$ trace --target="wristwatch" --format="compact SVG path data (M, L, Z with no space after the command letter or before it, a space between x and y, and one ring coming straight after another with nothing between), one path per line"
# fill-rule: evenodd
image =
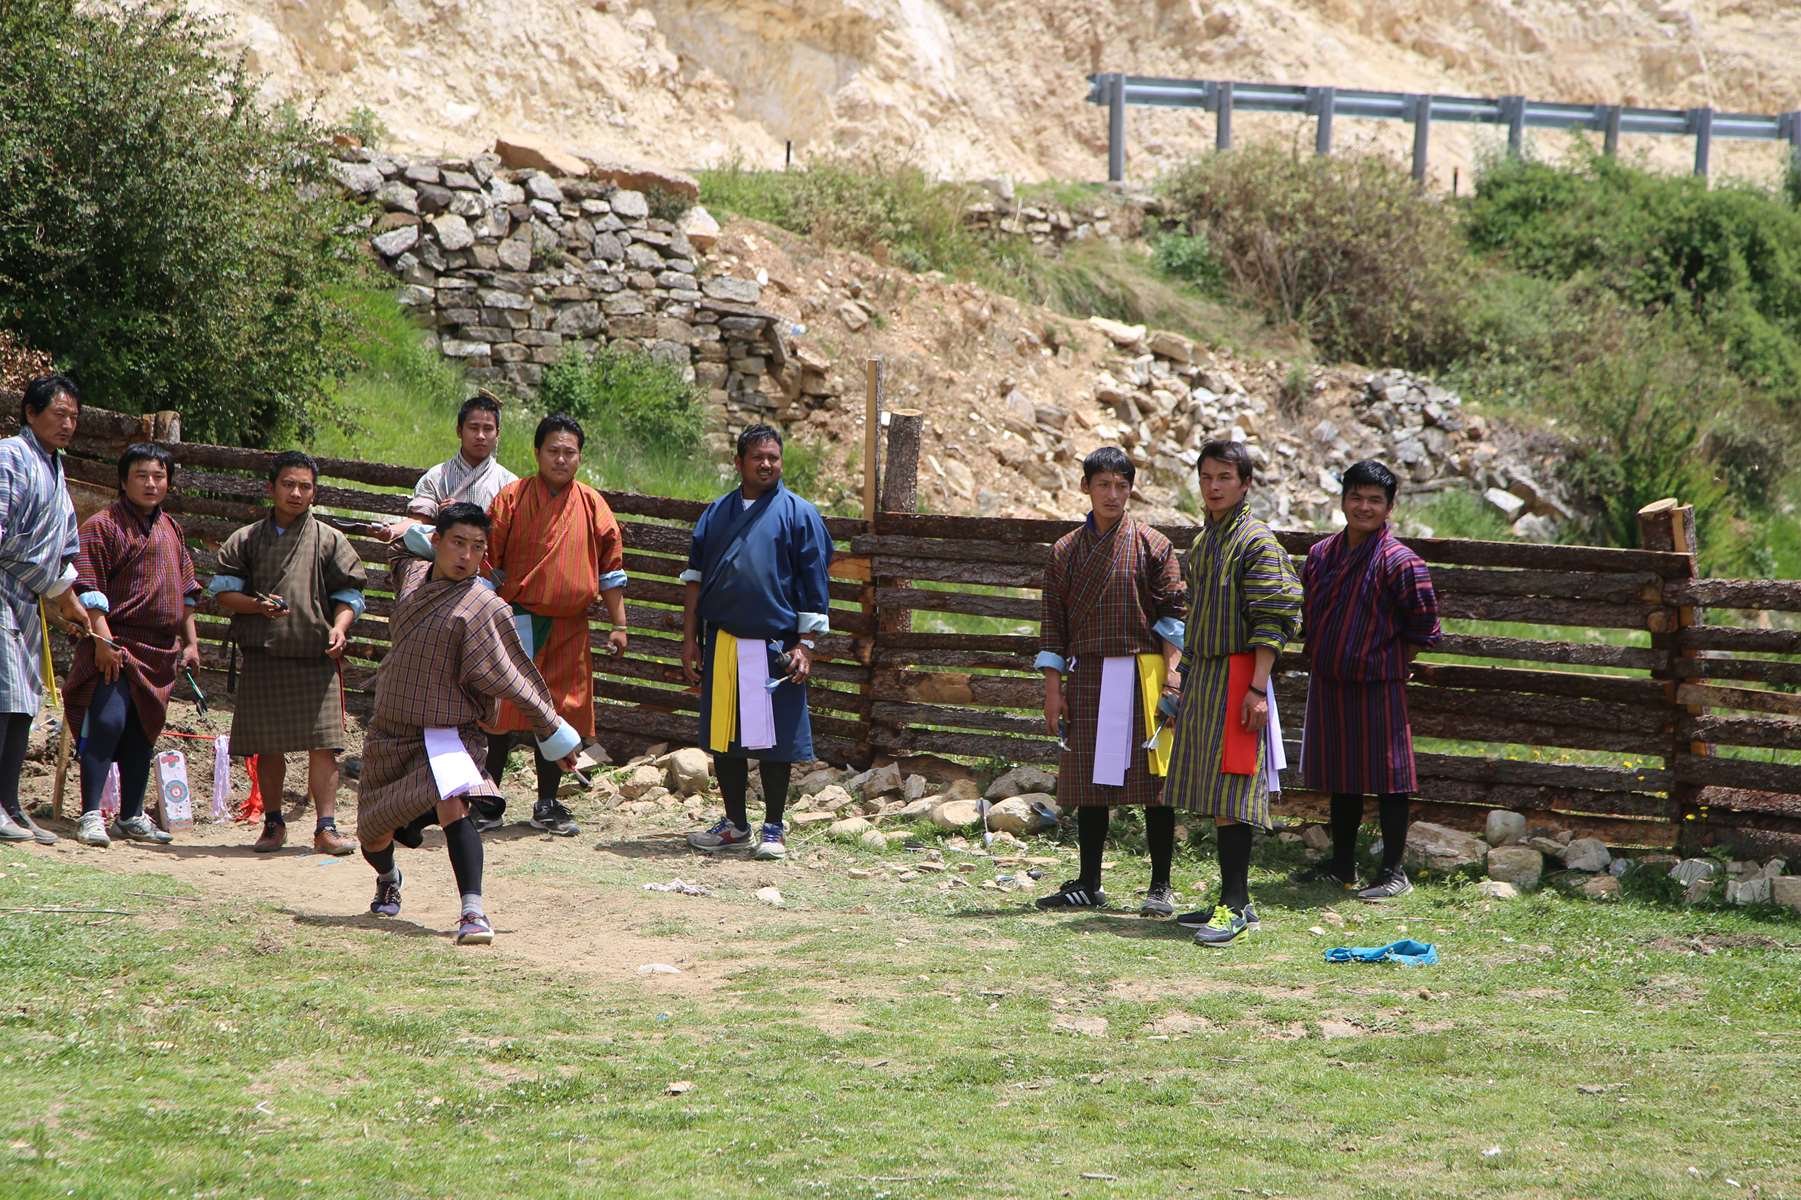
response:
M816 650L816 643L812 638L802 638L798 639L798 644L811 651Z

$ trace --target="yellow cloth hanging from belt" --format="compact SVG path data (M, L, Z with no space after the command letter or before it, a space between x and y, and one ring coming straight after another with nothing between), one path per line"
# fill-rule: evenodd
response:
M1160 653L1142 653L1137 655L1138 673L1145 724L1144 739L1148 741L1159 720L1157 710L1167 673L1165 660ZM1146 751L1149 774L1155 777L1167 777L1173 740L1173 722L1168 722L1158 735L1155 747Z
M725 752L736 734L738 701L737 690L737 638L720 629L716 634L715 647L712 664L709 733L708 743L711 750Z
M41 629L41 670L46 700L52 708L60 707L61 703L57 687L49 633L49 625L45 606L41 598L38 604Z

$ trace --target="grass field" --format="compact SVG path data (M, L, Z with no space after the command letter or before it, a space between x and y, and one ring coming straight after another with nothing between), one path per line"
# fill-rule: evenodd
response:
M998 868L916 832L952 869L900 884L892 872L925 856L842 847L802 833L787 865L697 860L667 830L579 811L590 834L572 843L523 836L490 842L490 894L502 938L488 951L456 951L437 928L453 919L441 855L407 854L408 914L387 923L361 915L369 880L363 866L294 854L258 861L198 831L170 854L0 849L4 1193L10 1197L222 1196L299 1197L1143 1197L1780 1196L1797 1194L1801 924L1775 912L1676 909L1649 880L1612 906L1547 892L1502 905L1457 882L1428 883L1388 910L1280 882L1296 848L1267 841L1253 878L1265 930L1246 945L1206 953L1173 926L1132 917L1145 867L1122 846L1107 879L1123 911L1066 918L1030 912L1028 895L983 889ZM1431 969L1324 965L1322 947L1380 944L1404 935L1437 943L1445 960ZM1183 848L1175 880L1192 901L1211 891L1211 864ZM707 898L642 892L675 874L711 887ZM1068 847L1033 848L1048 859L1040 892L1070 871ZM679 965L680 977L639 974L653 960ZM763 885L780 887L783 909L753 898Z

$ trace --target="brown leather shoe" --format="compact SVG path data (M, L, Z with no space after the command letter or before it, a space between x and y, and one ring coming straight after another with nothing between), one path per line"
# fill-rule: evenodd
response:
M260 854L274 853L284 847L287 836L286 824L273 824L265 822L262 833L253 846L253 852Z
M335 828L328 827L315 833L313 844L314 852L340 857L351 855L356 848L356 843L338 832Z

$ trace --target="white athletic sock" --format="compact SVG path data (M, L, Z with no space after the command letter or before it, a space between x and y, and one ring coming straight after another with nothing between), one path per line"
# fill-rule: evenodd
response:
M386 872L379 872L377 877L379 882L386 883L397 883L400 879L400 871L397 866Z
M462 910L465 914L486 915L482 894L478 892L461 893Z

